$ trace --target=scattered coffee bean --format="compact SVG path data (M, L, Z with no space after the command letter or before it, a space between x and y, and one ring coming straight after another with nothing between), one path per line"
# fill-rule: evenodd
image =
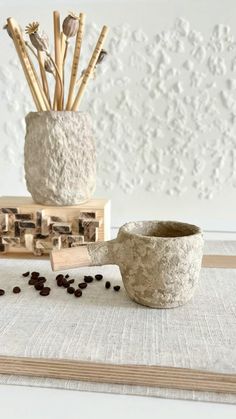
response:
M76 280L72 279L68 281L69 284L73 284L75 281Z
M68 281L64 278L63 277L62 284L64 288L68 288L70 284L69 285Z
M95 277L97 281L99 281L103 279L103 275L100 274L96 274Z
M81 289L77 289L76 291L75 289L74 296L77 297L81 297L82 296L82 292Z
M119 291L120 290L120 286L116 285L118 286L114 286L113 288L115 291Z
M1 289L0 290L0 296L3 296L5 294L5 290Z
M39 282L34 285L34 286L36 290L42 290L44 288L44 284L40 282Z
M61 274L60 274L58 275L57 275L55 279L57 280L60 279L60 280L64 278L65 277Z
M40 273L38 272L32 272L31 274L31 278L35 278L40 276Z
M37 280L37 282L41 283L45 283L46 282L46 278L44 277L38 277Z
M13 293L15 293L16 294L21 292L21 291L20 287L16 286L13 288Z
M67 280L69 278L69 274L66 274L65 277Z
M31 278L28 282L29 285L35 285L37 282L37 277L35 278Z
M40 291L40 295L43 296L48 296L50 294L50 290L52 290L48 287L45 287Z
M81 283L78 284L78 285L80 289L85 289L87 287L87 283L83 282Z
M106 281L105 286L106 289L108 289L112 286L111 285L110 281Z
M91 283L93 281L93 277L91 276L84 276L84 282L89 283Z
M75 290L75 288L70 286L67 288L67 292L70 294L74 294Z
M64 280L63 276L61 279L61 277L57 279L57 286L61 287L63 284L63 278Z
M24 273L23 272L22 276L25 277L29 276L30 272L28 271Z

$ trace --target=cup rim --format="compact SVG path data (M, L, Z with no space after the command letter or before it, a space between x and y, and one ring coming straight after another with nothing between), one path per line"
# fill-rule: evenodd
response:
M38 115L42 116L48 114L54 114L52 115L61 114L71 114L69 115L78 114L89 114L89 112L87 111L73 111L63 110L59 111L55 110L48 110L44 111L31 111L27 113L26 117L28 117L30 115Z
M131 238L132 237L137 237L141 239L150 241L151 240L157 241L158 240L179 240L191 238L195 236L202 236L202 231L200 227L193 224L188 223L179 221L169 220L146 220L142 221L138 221L125 223L119 230L119 234L121 234ZM143 225L149 226L153 228L152 229L158 226L158 225L182 227L188 229L193 233L183 235L175 236L159 236L143 234L140 232L136 232L133 230L144 227Z

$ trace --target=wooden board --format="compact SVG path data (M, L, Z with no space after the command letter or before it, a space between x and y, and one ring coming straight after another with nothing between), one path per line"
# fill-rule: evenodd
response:
M212 392L236 394L236 374L227 374L188 369L184 368L157 366L133 365L120 365L88 362L72 361L60 359L35 359L29 358L0 356L0 373L4 374L53 378L69 380L89 381L91 382L153 387L180 389Z
M25 258L32 257L39 258L49 256L50 251L54 249L66 248L97 241L109 240L110 236L110 204L109 200L103 199L93 199L78 205L70 206L47 206L34 203L31 197L10 197L0 197L0 257L16 257ZM56 224L62 224L67 225L68 231L61 231L64 226L58 226L56 232Z
M232 255L204 255L203 258L202 263L202 267L209 268L222 268L235 269L236 267L236 256Z

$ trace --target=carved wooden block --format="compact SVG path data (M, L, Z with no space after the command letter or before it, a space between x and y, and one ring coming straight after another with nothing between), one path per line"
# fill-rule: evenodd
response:
M0 197L0 257L47 257L52 250L79 246L96 241L110 240L110 201L103 199L94 199L77 206L44 206L33 202L32 198L28 197L6 197Z

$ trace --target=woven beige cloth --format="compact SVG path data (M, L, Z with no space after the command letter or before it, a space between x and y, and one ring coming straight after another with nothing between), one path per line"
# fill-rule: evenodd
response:
M122 285L118 268L114 266L107 266L96 268L86 268L68 271L70 277L75 279L75 285L82 281L84 274L102 273L105 277L101 282L95 281L84 290L82 298L76 298L68 294L64 288L58 288L55 283L55 274L51 272L49 261L15 260L0 260L0 288L6 289L6 295L0 298L0 355L71 359L85 361L131 364L140 364L182 367L219 372L236 373L236 270L222 269L202 269L200 282L195 295L191 302L179 308L164 310L146 308L130 301ZM235 403L236 396L202 392L118 385L88 383L76 381L0 375L0 384L16 384L129 394ZM37 270L47 278L52 291L49 297L41 297L21 274L26 271ZM236 254L236 242L207 242L205 253ZM104 289L105 280L110 280L112 285L121 284L120 292ZM13 294L11 290L17 284L23 291L19 294Z

